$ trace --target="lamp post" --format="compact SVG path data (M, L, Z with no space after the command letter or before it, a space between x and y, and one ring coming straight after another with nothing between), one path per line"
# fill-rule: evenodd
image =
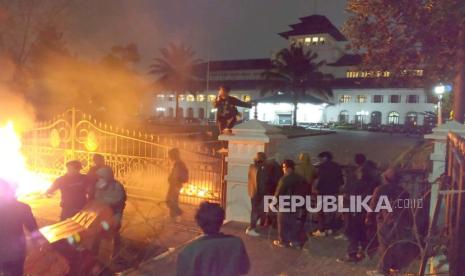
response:
M437 95L438 99L438 104L437 102L438 110L437 108L438 116L438 126L442 124L442 99L444 94L446 90L446 87L443 85L441 84L435 87L434 88L434 93Z

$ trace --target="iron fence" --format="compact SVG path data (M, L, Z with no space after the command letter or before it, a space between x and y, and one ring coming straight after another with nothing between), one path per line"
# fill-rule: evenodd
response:
M209 147L199 142L189 141L117 127L100 122L91 116L76 109L71 109L48 121L37 123L34 128L29 130L23 134L23 150L27 160L27 164L31 170L46 175L51 181L64 173L66 162L76 159L82 161L84 173L92 166L92 156L97 153L104 156L107 164L113 168L116 178L124 184L130 196L144 198L152 200L163 200L167 185L167 177L169 170L167 155L168 150L173 147L179 148L183 159L189 168L190 180L183 188L180 200L185 203L196 204L202 200L207 199L213 201L222 202L223 189L222 157Z

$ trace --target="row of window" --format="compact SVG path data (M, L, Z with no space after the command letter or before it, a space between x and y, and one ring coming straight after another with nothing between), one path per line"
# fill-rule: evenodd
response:
M322 36L307 36L309 37L301 38L295 38L290 40L292 45L293 44L310 45L314 45L321 44L319 45L325 44L326 40L326 38Z
M402 96L400 95L389 95L388 98L388 103L401 103ZM419 95L407 95L406 98L406 103L419 103ZM369 98L365 95L358 95L356 96L355 97L355 102L358 103L367 103ZM348 103L352 102L352 96L350 95L341 95L339 98L339 102L342 103ZM384 101L384 96L382 95L373 95L372 98L371 102L374 103L383 103ZM425 103L435 103L434 97L426 97Z
M207 96L202 94L197 95L193 95L189 94L191 95L179 95L179 101L196 102L204 102L207 98ZM157 95L157 100L160 101L174 101L174 95ZM251 96L249 95L238 95L232 94L231 96L235 97L242 100L243 101L247 102L251 101ZM215 100L217 96L212 94L208 96L208 101L211 102L215 101Z
M379 78L383 77L386 78L391 76L393 74L389 71L347 71L346 73L346 77L349 78ZM420 77L423 76L423 70L419 69L415 70L403 70L401 74L401 75L405 76L407 75Z
M159 117L165 117L172 118L175 116L174 112L174 108L171 107L167 108L161 107L157 107L159 108L156 108L158 118ZM187 108L187 114L184 114L184 110L181 106L178 109L178 117L181 118L188 118L190 119L195 117L194 114L194 108L191 107ZM201 119L205 119L205 109L203 108L198 108L197 114L197 118ZM215 116L214 112L211 112L209 118L211 118Z
M378 124L376 125L382 124L382 113L378 111L375 111L370 114L370 119L366 116L362 115L355 115L355 123L365 123ZM418 123L418 112L407 112L405 119L405 123L408 124L414 124L414 125ZM393 111L388 113L387 120L387 124L399 124L400 113ZM339 113L339 123L349 123L350 116L348 111L344 110Z

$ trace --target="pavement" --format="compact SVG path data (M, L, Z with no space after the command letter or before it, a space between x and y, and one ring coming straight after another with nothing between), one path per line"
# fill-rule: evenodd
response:
M335 235L327 237L317 238L311 238L306 244L303 250L292 249L288 248L279 248L272 245L272 240L275 239L277 234L275 230L260 229L261 237L248 237L244 232L246 225L242 223L235 222L231 222L223 225L222 232L238 236L243 240L251 262L251 269L247 275L265 276L280 275L326 275L330 276L335 275L366 275L366 271L375 269L377 260L368 260L362 261L356 264L338 262L337 258L344 256L347 243L344 239L335 239ZM182 247L159 259L147 261L136 270L126 272L122 275L135 276L162 275L175 275L176 271L176 257Z

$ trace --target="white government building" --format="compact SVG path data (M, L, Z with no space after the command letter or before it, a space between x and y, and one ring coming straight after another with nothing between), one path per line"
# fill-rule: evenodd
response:
M355 70L356 66L361 62L360 56L345 52L348 42L344 35L324 16L318 14L300 18L300 23L290 25L291 30L279 34L291 44L298 43L318 54L318 59L327 61L322 71L333 75L334 79L332 83L333 97L327 101L311 96L302 97L299 101L297 115L298 123L327 123L331 122L360 123L370 123L379 125L411 123L417 125L422 125L426 120L428 113L435 112L437 100L433 97L429 96L423 88L405 87L388 84L392 74L388 71L367 72ZM270 67L270 59L250 59L246 60L234 60L212 61L198 65L195 70L198 76L204 80L202 85L207 89L195 93L180 96L180 113L183 118L215 119L215 110L210 103L216 98L218 87L223 84L230 86L232 90L231 95L245 101L252 101L257 102L257 111L258 119L272 124L291 125L293 116L293 108L289 95L282 93L261 95L260 91L263 84L262 72ZM174 96L169 93L156 96L154 107L154 116L173 117L175 105ZM245 119L254 117L255 109L251 110L241 110ZM420 70L410 70L410 76L421 78L424 72Z

